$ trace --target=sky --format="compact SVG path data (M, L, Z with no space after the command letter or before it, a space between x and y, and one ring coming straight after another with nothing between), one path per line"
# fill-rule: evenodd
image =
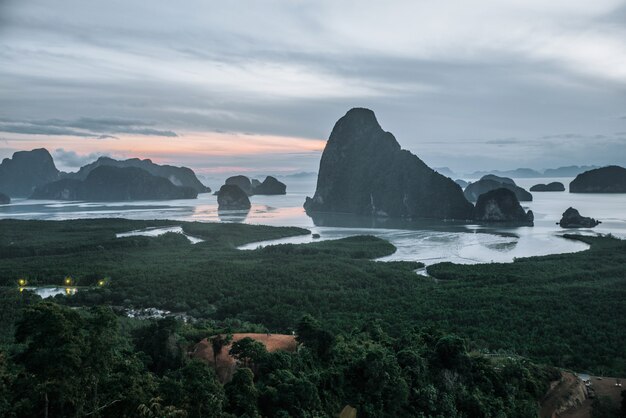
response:
M457 172L524 167L539 169L569 165L626 165L626 1L516 0L425 0L377 2L344 0L224 1L106 0L0 0L0 158L9 157L17 150L47 147L61 169L72 171L99 156L151 158L155 162L189 166L202 174L257 173L276 174L318 170L320 155L335 122L352 107L367 107L375 111L382 128L393 133L400 144L434 167L448 167Z

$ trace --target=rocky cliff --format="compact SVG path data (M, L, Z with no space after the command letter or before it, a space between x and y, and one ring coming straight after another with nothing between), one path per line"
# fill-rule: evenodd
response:
M193 188L173 185L168 179L153 175L142 169L134 167L121 168L107 165L103 165L93 169L87 176L84 181L67 178L38 187L30 198L37 199L68 200L101 201L161 200L197 198L197 192Z
M252 191L254 195L282 195L286 194L286 185L275 178L271 176L267 176L263 182L255 186Z
M596 226L601 223L601 222L593 218L580 215L579 211L571 207L569 207L563 214L561 220L559 221L559 225L564 228L592 228Z
M487 192L480 195L476 204L474 211L474 220L481 222L506 222L533 225L534 217L532 211L525 212L521 206L514 192L507 188L499 188Z
M464 198L461 188L452 180L434 171L416 156L401 148L393 135L381 128L373 112L368 109L356 108L350 110L335 125L322 155L315 195L311 198L307 197L304 207L309 213L320 212L347 213L360 215L411 218L469 219L472 215L473 206Z
M468 185L464 190L464 194L467 199L472 202L476 202L481 194L500 188L505 188L514 192L518 201L532 201L532 194L520 187L516 185L512 179L504 177L500 177L493 175L486 175L479 180Z
M234 184L224 184L217 193L218 210L247 210L251 208L251 204L247 193L238 186Z
M550 182L552 183L544 184L537 184L531 187L530 190L532 192L558 192L565 191L565 187L564 187L563 183L557 182Z
M55 181L59 179L59 172L55 165L52 157L48 151L42 148L29 151L23 151L15 152L11 159L7 158L0 163L0 190L9 196L16 197L29 197L35 188L44 184Z
M578 175L569 185L569 189L571 193L626 193L626 168L618 166L609 166L588 171Z
M227 178L224 185L234 185L238 187L242 190L250 197L253 193L253 188L252 184L250 180L247 176L242 175L238 175Z
M65 178L81 180L85 180L90 173L96 168L102 166L111 166L120 168L133 167L142 169L155 176L168 179L173 185L193 188L198 193L203 193L212 191L209 187L203 185L192 170L186 167L179 167L167 165L161 165L153 163L150 159L141 159L135 158L124 160L117 160L107 157L100 157L95 161L82 167L78 172L64 174Z

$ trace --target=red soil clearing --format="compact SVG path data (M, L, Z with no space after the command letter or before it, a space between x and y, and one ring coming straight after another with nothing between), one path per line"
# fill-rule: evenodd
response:
M232 342L220 350L215 363L215 359L212 346L210 339L204 339L195 346L191 356L205 361L214 367L221 382L227 382L231 380L237 365L235 360L229 353L233 343L247 337L259 342L265 346L268 352L282 351L295 352L297 348L297 343L294 336L290 335L276 334L246 333L238 333L232 335Z

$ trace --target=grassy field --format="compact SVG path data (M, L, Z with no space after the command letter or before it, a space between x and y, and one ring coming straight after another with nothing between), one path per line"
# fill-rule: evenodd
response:
M290 332L303 314L312 314L333 331L346 332L377 320L393 336L407 329L432 325L471 339L473 350L516 353L549 364L600 374L626 374L626 242L611 238L572 237L589 243L592 249L579 253L520 259L513 263L466 266L443 263L428 267L428 272L439 282L416 275L414 271L421 264L404 262L382 263L369 260L392 253L396 249L386 241L372 237L357 237L299 245L279 245L252 251L240 251L235 248L245 243L309 233L299 228L278 228L233 224L214 224L165 221L136 221L110 219L51 222L0 220L0 286L15 287L19 278L27 278L30 284L60 284L67 275L81 285L90 285L102 278L108 279L106 288L80 293L70 298L58 298L66 303L88 306L102 304L163 308L175 311L184 311L197 318L238 320L261 324L273 332ZM186 233L206 240L193 246L181 234L167 234L157 238L139 237L115 238L115 233L151 227L181 225Z

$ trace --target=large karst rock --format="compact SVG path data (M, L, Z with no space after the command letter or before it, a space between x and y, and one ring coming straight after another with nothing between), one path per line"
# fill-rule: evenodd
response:
M559 225L564 228L592 228L598 225L601 222L593 218L587 217L582 216L575 208L569 207L563 214L561 219Z
M0 165L0 190L9 196L16 197L29 197L35 188L42 185L59 179L59 172L55 165L52 157L48 151L42 148L29 151L19 151L14 153L11 159L5 158Z
M264 181L253 188L253 195L282 195L286 194L286 185L275 178L271 176L267 176Z
M517 223L529 225L533 225L534 217L532 211L525 212L515 194L512 190L505 188L498 188L487 192L480 195L476 204L474 211L474 220L481 222L504 222Z
M30 198L37 199L66 200L102 201L160 200L181 199L189 199L198 197L196 190L190 187L177 186L167 179L162 177L153 175L142 169L135 167L120 168L113 166L103 165L93 169L87 176L84 181L66 178L37 187Z
M350 110L335 125L322 155L315 195L311 198L307 197L304 207L310 213L321 212L344 213L363 215L414 218L471 219L473 207L464 197L461 188L452 180L434 171L416 156L401 148L393 135L381 128L373 112L368 109L356 108Z
M564 187L563 183L557 182L550 182L552 183L544 184L537 184L531 187L529 191L536 192L558 192L565 191L565 187Z
M248 196L257 195L282 195L286 194L286 185L272 176L267 176L262 183L256 179L251 179L243 175L238 175L227 178L225 182L226 185L236 185L245 192Z
M479 180L468 185L464 190L464 194L467 199L472 202L476 202L481 194L483 194L489 191L501 188L505 188L514 192L519 201L532 201L532 194L520 187L516 185L512 179L504 177L500 177L493 175L486 175Z
M516 185L515 181L509 177L505 177L492 174L488 174L483 176L482 176L481 180L493 180L498 182L512 185Z
M64 174L65 178L81 180L85 180L89 174L96 168L102 166L111 166L120 168L133 167L142 169L155 176L167 178L173 185L193 188L198 193L211 192L210 188L202 184L191 169L184 167L179 167L167 165L161 165L153 163L150 159L141 159L135 158L124 160L117 160L107 157L100 157L95 161L82 167L78 172Z
M0 204L3 205L10 204L11 200L9 196L5 195L5 194L0 192Z
M606 167L590 170L580 174L569 184L569 191L572 193L626 193L626 168L618 166L608 166Z
M247 210L251 208L251 204L247 193L238 186L234 184L224 184L217 193L218 210Z
M237 176L232 176L226 179L225 185L234 185L238 187L242 190L250 197L253 193L253 189L252 184L250 180L247 176L241 175L235 175Z

